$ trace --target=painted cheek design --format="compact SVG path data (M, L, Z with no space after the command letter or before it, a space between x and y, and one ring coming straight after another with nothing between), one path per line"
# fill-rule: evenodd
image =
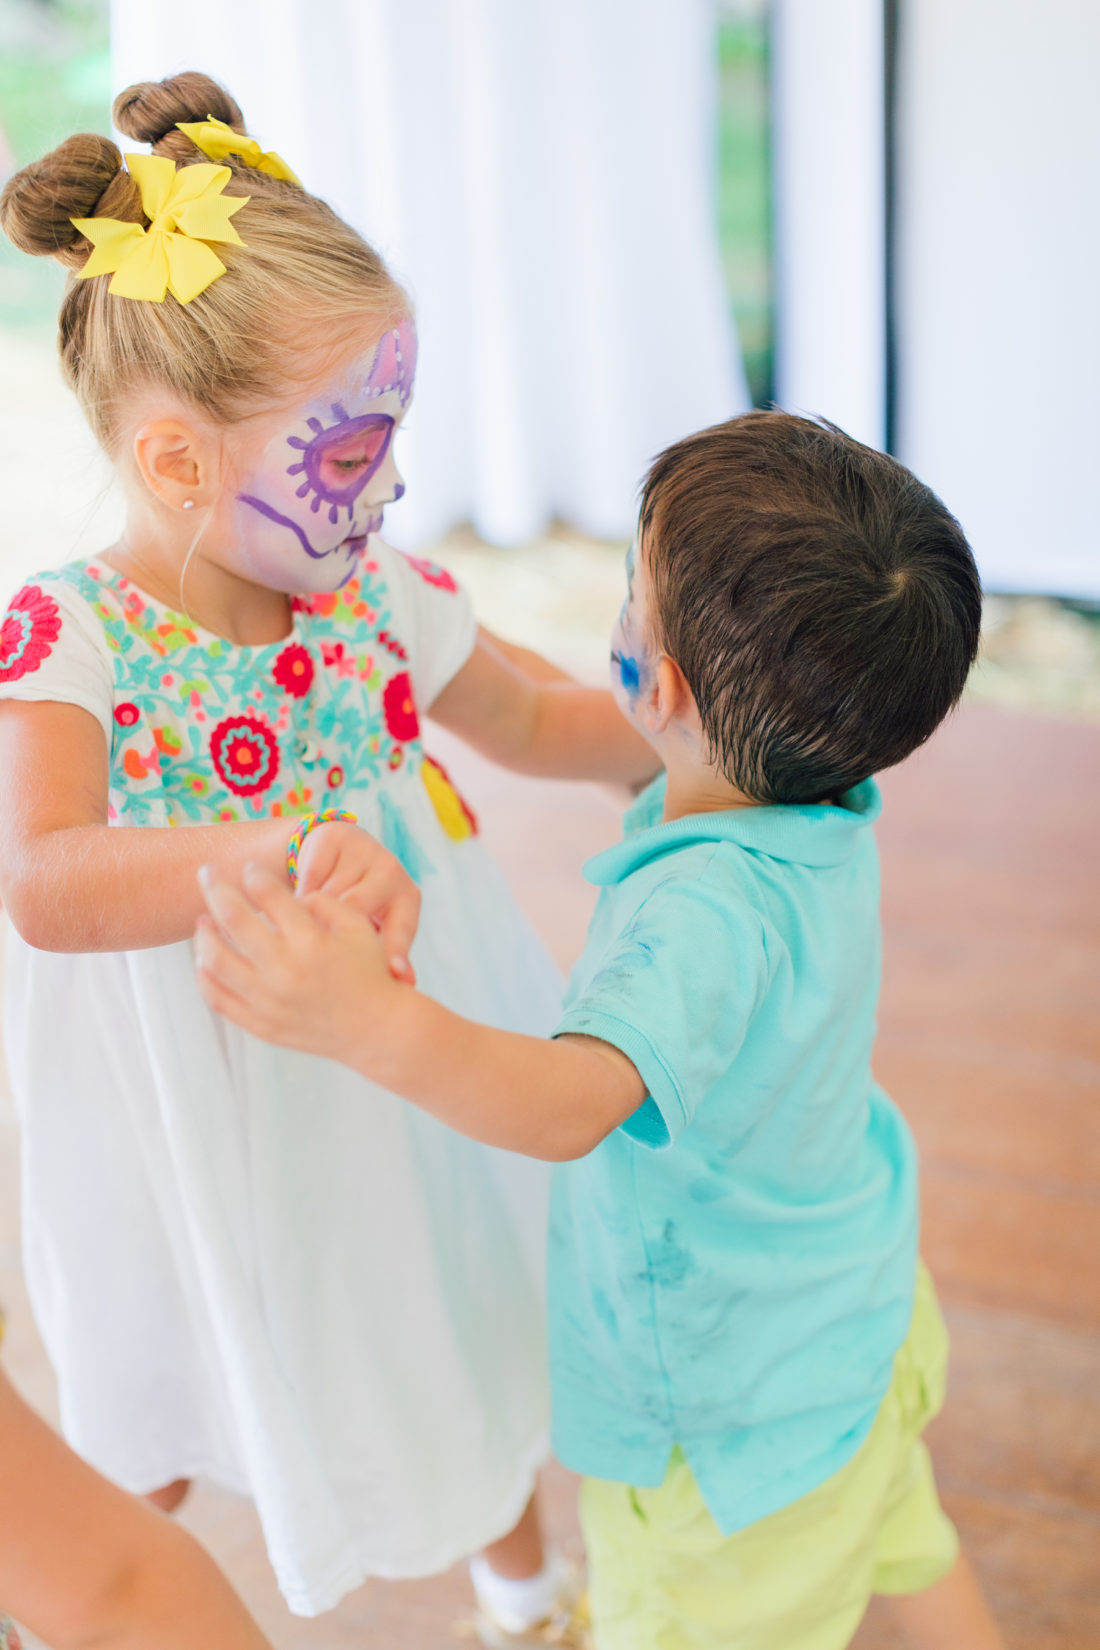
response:
M301 459L287 468L287 475L303 477L296 496L303 499L313 493L310 509L316 514L327 503L329 523L336 524L341 507L346 507L349 521L353 518L355 501L382 463L392 440L396 421L386 414L368 413L352 419L340 403L333 403L332 411L338 422L327 430L316 417L306 420L313 433L312 440L289 437L286 445L301 452Z
M304 418L309 435L289 435L284 441L294 460L283 471L295 486L296 506L285 497L286 482L273 489L284 509L253 491L237 493L238 501L277 527L292 534L307 557L319 563L342 549L352 562L364 551L368 538L382 527L381 500L370 508L369 518L349 537L333 542L342 511L346 512L345 533L353 525L360 496L386 463L400 417L412 399L418 343L413 322L406 321L385 333L374 350L367 373L346 396L353 406L386 398L392 410L395 399L401 412L363 411L352 415L342 399L330 402L332 424L315 415ZM403 484L394 480L391 497L400 498L405 490ZM314 529L310 522L324 512L328 524Z
M638 661L629 655L613 649L611 656L612 661L617 667L623 690L631 701L637 697L641 688L641 671Z

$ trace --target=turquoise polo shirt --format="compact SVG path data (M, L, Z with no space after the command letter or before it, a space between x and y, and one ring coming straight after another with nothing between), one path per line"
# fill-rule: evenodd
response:
M601 890L584 953L573 975L558 1032L593 1036L623 1051L649 1089L643 1105L587 1157L554 1170L549 1277L555 1450L564 1464L584 1474L648 1487L662 1482L672 1447L680 1444L714 1520L727 1535L800 1498L837 1471L865 1439L891 1380L892 1361L907 1332L914 1294L918 1216L915 1152L905 1121L872 1079L871 1060L880 972L879 877L872 823L881 809L877 786L869 780L834 805L754 807L661 822L663 784L659 781L630 809L624 841L588 862L584 875Z

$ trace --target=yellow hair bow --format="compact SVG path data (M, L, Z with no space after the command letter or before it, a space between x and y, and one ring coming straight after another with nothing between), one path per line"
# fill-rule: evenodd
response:
M178 128L213 161L224 161L230 154L236 154L247 165L276 178L300 185L300 181L278 154L272 151L262 151L258 142L254 139L239 133L226 123L210 115L204 123L177 123Z
M251 197L225 197L221 193L232 174L228 167L199 163L178 168L170 158L132 154L125 157L130 172L139 185L145 216L151 220L148 227L109 218L72 219L73 225L93 243L94 250L77 276L82 279L114 271L109 290L112 295L161 302L169 289L180 303L187 304L225 271L225 266L206 242L244 244L229 220Z

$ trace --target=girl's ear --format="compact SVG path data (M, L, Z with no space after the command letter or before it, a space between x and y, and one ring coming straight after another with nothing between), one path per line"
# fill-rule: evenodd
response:
M142 425L134 435L133 456L138 474L152 495L171 509L190 508L212 502L210 484L212 467L202 437L183 420L165 418Z

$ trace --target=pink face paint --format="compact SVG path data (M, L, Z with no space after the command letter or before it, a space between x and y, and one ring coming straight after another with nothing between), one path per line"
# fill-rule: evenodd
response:
M357 362L330 387L291 414L288 427L268 444L238 491L238 550L243 571L257 583L292 594L318 593L339 588L352 577L365 554L370 537L381 529L384 505L402 496L404 488L393 458L393 439L412 397L417 348L414 323L406 321L385 333L369 357Z

